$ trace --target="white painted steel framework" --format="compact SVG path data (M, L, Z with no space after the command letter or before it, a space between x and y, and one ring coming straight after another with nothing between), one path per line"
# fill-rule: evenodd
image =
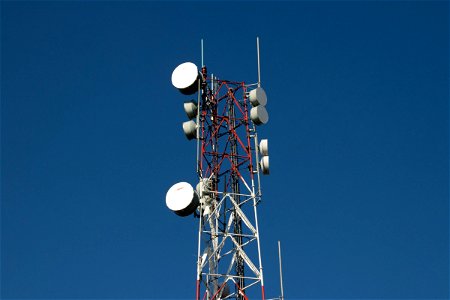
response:
M249 117L250 106L247 91L257 84L247 85L242 82L233 82L219 79L213 76L208 77L206 67L203 67L198 99L197 130L197 169L199 180L197 188L200 197L197 274L197 288L196 299L246 299L253 298L264 299L264 287L257 208L261 198L258 139L256 127Z

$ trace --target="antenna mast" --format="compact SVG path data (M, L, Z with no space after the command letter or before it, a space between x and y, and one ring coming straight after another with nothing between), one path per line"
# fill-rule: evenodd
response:
M257 37L257 61L258 77L258 87L262 86L261 85L260 67L260 56L259 41L259 37Z
M281 291L280 300L284 300L284 290L283 285L282 268L282 262L281 249L281 245L280 241L278 241L278 245L279 263L280 281L280 289Z
M204 64L204 52L203 43L203 39L201 39L201 65L203 68Z
M268 123L268 115L266 110L267 98L265 92L261 87L260 75L259 39L257 37L258 85L237 81L223 80L208 74L203 55L203 38L201 42L201 71L191 62L182 64L176 68L172 74L172 84L184 94L191 95L198 92L197 101L189 100L184 103L185 112L190 120L183 123L183 130L188 139L197 139L197 168L198 182L195 189L187 183L178 183L171 188L166 197L167 206L180 216L194 214L198 219L198 238L196 300L204 299L208 300L229 299L243 300L254 299L265 299L264 283L257 209L262 197L260 182L260 174L269 174L268 140L258 140L257 127ZM260 285L260 290L254 288Z

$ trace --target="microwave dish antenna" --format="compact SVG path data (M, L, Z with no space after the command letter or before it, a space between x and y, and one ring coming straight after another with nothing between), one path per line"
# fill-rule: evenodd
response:
M166 195L166 206L176 214L180 216L187 216L191 214L195 211L199 204L199 200L198 196L196 192L190 184L186 182L180 182L173 185L168 191Z
M190 62L186 62L181 64L175 68L172 74L171 79L173 86L177 88L181 93L187 95L191 95L198 91L198 82L200 78L200 74L199 73L198 68L194 63Z

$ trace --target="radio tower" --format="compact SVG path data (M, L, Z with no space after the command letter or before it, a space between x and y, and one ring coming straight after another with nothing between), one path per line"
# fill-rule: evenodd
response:
M265 92L261 87L260 74L259 40L257 37L258 82L250 84L243 82L222 79L209 73L203 62L203 40L202 44L202 67L200 71L194 63L187 62L180 65L172 72L172 83L183 95L192 95L197 93L197 99L184 102L184 110L190 120L183 123L183 130L187 138L197 142L197 168L198 182L195 189L188 183L182 181L172 186L166 194L166 205L179 216L193 215L198 218L198 240L196 300L237 299L265 299L264 283L257 209L262 197L260 175L269 174L268 139L258 140L257 127L267 123L268 115L266 110L267 98Z

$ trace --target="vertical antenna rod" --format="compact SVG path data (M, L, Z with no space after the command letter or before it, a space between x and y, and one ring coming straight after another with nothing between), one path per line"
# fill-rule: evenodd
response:
M199 124L200 120L200 116L201 96L201 83L199 80L198 85L197 108L196 122L197 126L196 130L197 140L197 173L200 177L201 176L200 169L200 165L199 161L201 160L200 153L200 128ZM204 64L203 43L203 39L201 39L201 65L203 68ZM200 250L200 242L199 244L199 252ZM200 213L200 217L201 219L201 215Z
M259 37L257 37L257 60L258 76L258 87L262 86L261 85L260 70L260 58L259 41Z
M201 65L203 68L204 64L204 59L203 44L203 39L201 39Z
M201 244L201 239L202 217L203 213L201 204L199 207L199 225L198 240L197 265L196 296L195 300L200 300L200 293L201 273L202 267ZM197 126L196 130L197 148L197 163L196 161L197 169L197 173L200 178L202 176L200 168L200 159L201 161L200 152L200 117L201 95L201 82L199 79L198 84L197 107L196 122ZM203 67L204 64L203 59L203 39L201 39L201 66Z
M279 263L280 279L280 283L281 293L280 300L284 300L283 280L282 273L282 264L281 249L281 245L280 241L278 241L278 245L279 259Z

